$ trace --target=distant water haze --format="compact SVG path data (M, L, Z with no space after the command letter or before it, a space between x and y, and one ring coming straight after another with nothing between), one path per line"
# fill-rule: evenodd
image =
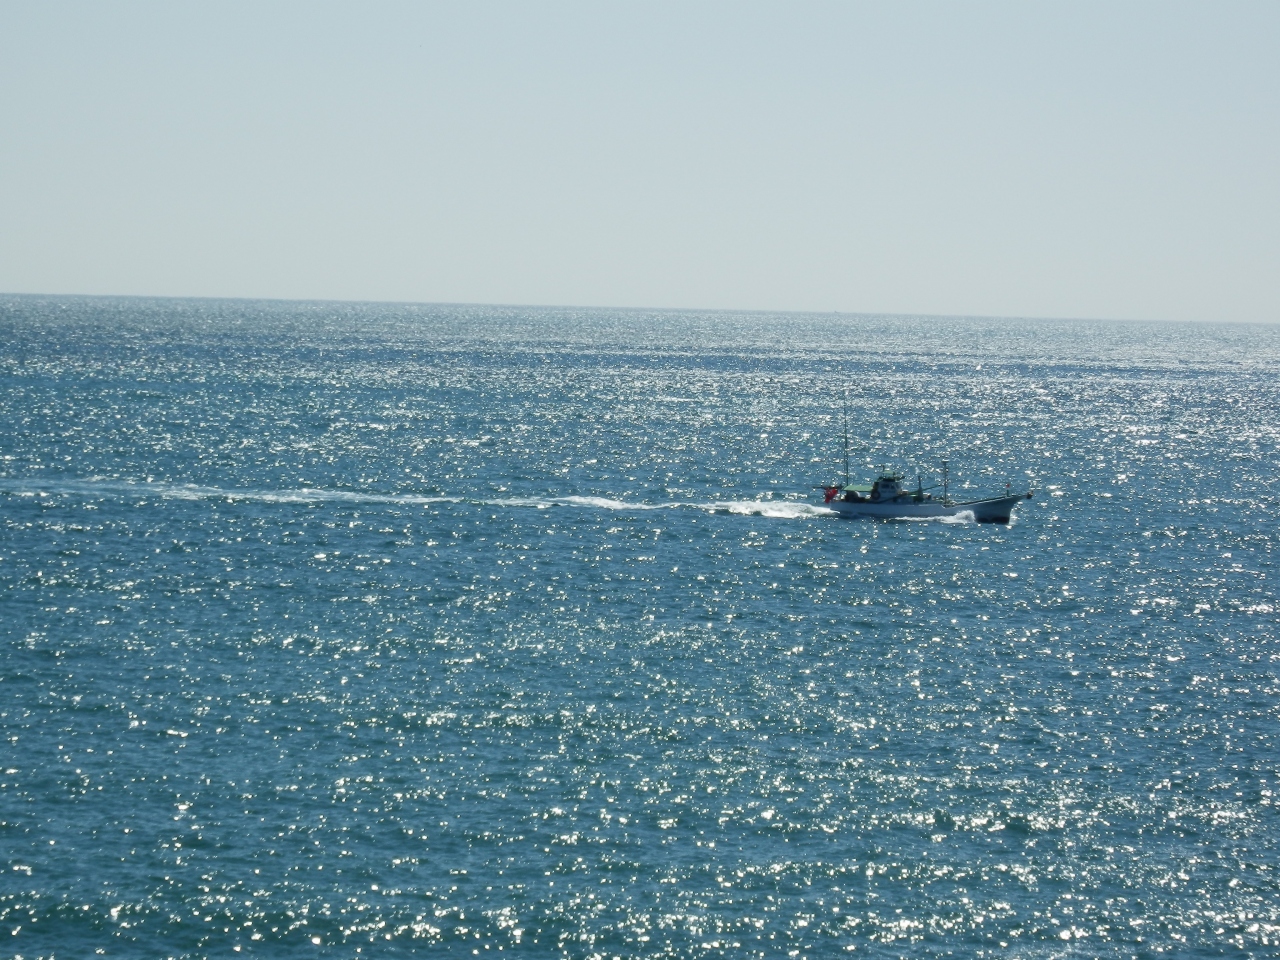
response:
M0 6L0 291L451 302L1272 322L1280 318L1280 57L1280 7L1273 3L969 4L553 3L202 4L73 2Z

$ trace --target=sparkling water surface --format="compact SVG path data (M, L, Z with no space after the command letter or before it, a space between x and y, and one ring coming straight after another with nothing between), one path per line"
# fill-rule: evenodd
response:
M1278 626L1275 555L1280 498L1280 327L9 296L0 299L0 764L0 936L7 956L390 957L422 953L548 957L1108 957L1280 955ZM956 496L1033 488L1010 526L838 519L812 488L839 476L845 390L856 475L886 464L931 485L948 453Z

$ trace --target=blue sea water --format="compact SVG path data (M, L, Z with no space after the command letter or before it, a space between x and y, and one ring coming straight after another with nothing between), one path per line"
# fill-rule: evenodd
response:
M418 954L553 957L1112 957L1280 955L1280 620L1276 584L1280 438L1280 327L9 296L0 300L0 943L12 957L394 957ZM841 407L848 390L856 474L886 463L930 484L949 453L956 495L1034 487L1010 526L845 520L828 514L813 488L841 472Z

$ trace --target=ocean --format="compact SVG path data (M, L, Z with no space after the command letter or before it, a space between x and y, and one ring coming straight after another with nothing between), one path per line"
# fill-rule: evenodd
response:
M1280 326L288 302L0 296L0 944L13 958L526 956L531 957L1280 957L1280 617L1276 586L1280 487ZM845 404L857 478L886 465L929 487L948 458L954 497L1032 489L1008 526L833 517L814 488L842 475Z

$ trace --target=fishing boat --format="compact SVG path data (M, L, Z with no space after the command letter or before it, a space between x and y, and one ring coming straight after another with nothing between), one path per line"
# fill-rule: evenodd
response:
M925 489L919 476L915 490L904 488L902 474L882 469L871 484L855 484L850 482L850 460L847 395L844 416L844 482L818 488L823 491L825 506L843 516L889 519L924 519L972 516L977 523L1010 524L1015 506L1023 500L1032 498L1032 491L1014 494L1006 482L1004 495L965 501L953 501L949 495L949 461L943 459L942 497L935 497L931 491L936 488Z
M916 489L903 488L902 475L882 470L871 484L844 483L823 487L825 506L844 516L893 519L962 517L968 513L978 523L1010 523L1014 508L1023 500L1032 498L1032 492L1012 493L1007 483L1004 495L967 501L954 501L946 493L946 480L941 498L925 490L918 479Z

